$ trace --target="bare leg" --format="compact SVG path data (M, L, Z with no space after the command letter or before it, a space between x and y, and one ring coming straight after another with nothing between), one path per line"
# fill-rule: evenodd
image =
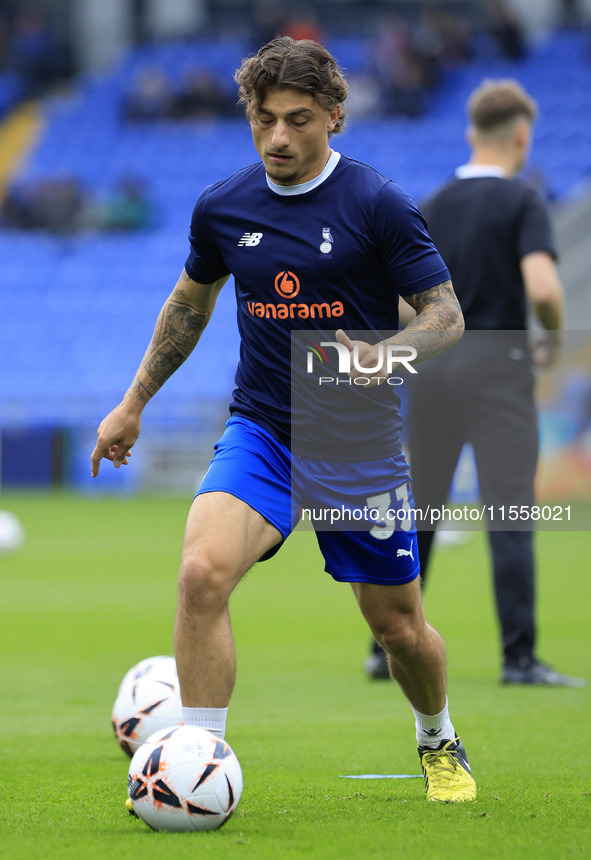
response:
M390 670L414 709L419 751L428 801L454 802L474 801L478 790L471 774L465 750L449 718L446 700L446 665L445 646L439 634L426 622L421 601L419 578L403 586L378 586L367 584L355 584L354 590L361 609L376 639L388 655Z
M244 574L265 552L281 540L281 534L257 512L232 495L218 491L196 496L188 517L179 576L178 597L175 631L175 651L183 704L187 707L222 708L227 707L235 682L235 655L228 603L230 595Z
M387 653L392 677L396 680L412 706L423 714L437 714L444 708L446 703L446 661L445 646L439 633L426 622L421 601L419 578L412 582L398 586L381 586L364 583L354 583L353 589L362 612L368 623L376 640Z

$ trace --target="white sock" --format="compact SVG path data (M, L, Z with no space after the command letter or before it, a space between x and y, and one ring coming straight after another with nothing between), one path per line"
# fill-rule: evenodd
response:
M432 715L425 715L418 711L413 707L416 725L416 736L418 746L437 748L442 740L453 740L455 737L455 732L448 713L448 702L446 698L446 703L444 708L440 713Z
M182 711L184 724L198 727L208 731L220 738L224 740L225 734L228 708L192 708L183 706Z

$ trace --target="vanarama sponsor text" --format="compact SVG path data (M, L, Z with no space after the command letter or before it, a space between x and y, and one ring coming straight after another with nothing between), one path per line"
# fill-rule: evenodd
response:
M296 318L307 319L341 317L345 311L341 301L317 303L277 303L279 304L247 301L248 310L251 315L261 318L284 319L292 319Z

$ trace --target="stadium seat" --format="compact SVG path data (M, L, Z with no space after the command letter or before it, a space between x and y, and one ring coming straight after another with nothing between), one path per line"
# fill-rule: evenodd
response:
M0 230L3 288L0 297L0 420L94 422L119 399L139 362L159 308L179 274L187 252L187 234L194 200L204 186L257 159L248 127L243 120L126 123L120 109L132 75L143 66L157 65L177 83L188 65L206 65L231 87L233 71L251 47L239 40L143 46L128 53L113 72L84 78L74 95L52 99L46 104L44 133L24 162L18 178L27 182L57 175L77 176L88 194L101 193L129 174L148 181L157 212L155 227L141 234L56 236ZM431 112L417 119L352 121L336 148L369 163L398 182L418 201L441 183L466 156L464 103L470 91L485 77L513 76L531 88L542 111L534 144L533 163L547 183L552 197L560 198L591 175L591 71L586 34L559 34L534 46L523 62L478 60L447 72L431 100ZM221 294L211 327L205 332L198 358L178 373L150 407L157 420L196 420L197 402L229 398L237 355L233 290L230 283ZM368 48L362 38L331 39L330 47L346 69L362 68ZM0 111L10 85L0 76Z

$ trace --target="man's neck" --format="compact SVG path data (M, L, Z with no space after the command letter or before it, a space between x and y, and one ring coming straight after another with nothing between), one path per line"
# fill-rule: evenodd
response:
M468 163L468 164L475 167L494 167L503 171L507 177L513 177L518 171L514 154L509 152L504 152L494 149L474 151Z
M267 184L270 189L280 196L295 196L307 193L320 185L331 175L338 163L340 158L340 153L330 150L329 158L323 170L314 178L303 183L292 185L279 185L271 180L266 173Z

